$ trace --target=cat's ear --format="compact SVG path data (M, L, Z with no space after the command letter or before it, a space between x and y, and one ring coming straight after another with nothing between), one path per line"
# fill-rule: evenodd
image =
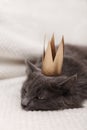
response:
M69 77L68 77L66 80L59 85L64 86L67 88L75 86L75 85L77 81L77 74L74 75Z
M28 60L26 61L27 69L27 74L30 74L34 72L39 72L41 70L39 68L35 66L35 65Z

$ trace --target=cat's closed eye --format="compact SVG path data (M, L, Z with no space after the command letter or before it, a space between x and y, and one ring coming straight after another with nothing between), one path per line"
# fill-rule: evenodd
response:
M47 99L43 96L37 96L36 98L40 100L42 100Z
M47 90L44 90L39 88L38 90L37 88L37 94L36 98L39 100L44 100L48 99L48 94Z

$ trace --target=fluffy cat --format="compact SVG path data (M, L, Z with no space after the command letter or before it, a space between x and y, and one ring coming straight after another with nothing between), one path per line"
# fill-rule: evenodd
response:
M21 92L21 104L23 109L28 110L55 110L73 108L78 108L82 107L82 105L83 101L87 99L87 47L83 47L70 45L65 45L64 56L64 61L63 65L62 74L59 76L45 76L41 71L41 62L42 64L41 56L39 59L35 59L32 63L29 61L27 61L27 65L28 67L26 73L27 71L27 78L23 85Z

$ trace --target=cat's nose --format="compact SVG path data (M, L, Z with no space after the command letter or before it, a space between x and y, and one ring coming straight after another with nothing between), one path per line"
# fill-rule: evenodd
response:
M26 98L24 98L24 100L23 98L21 102L22 106L26 107L28 104L29 100Z

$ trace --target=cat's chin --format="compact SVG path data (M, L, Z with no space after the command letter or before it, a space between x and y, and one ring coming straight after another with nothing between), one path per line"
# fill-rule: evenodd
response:
M42 109L44 108L40 109L36 109L32 107L26 106L25 107L22 103L21 105L22 109L26 111L57 111L58 109ZM59 109L61 110L62 110L64 109Z

